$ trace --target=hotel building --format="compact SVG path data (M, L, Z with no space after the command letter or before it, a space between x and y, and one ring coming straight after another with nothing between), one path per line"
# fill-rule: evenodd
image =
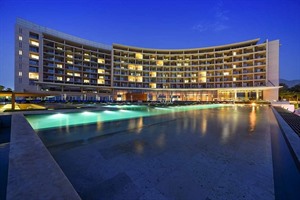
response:
M67 100L105 100L128 101L194 101L257 100L273 101L278 99L279 79L279 40L261 42L256 39L230 44L202 48L184 49L153 49L114 44L110 46L86 40L53 30L18 18L15 29L15 91L22 92L40 92L54 94L56 99Z

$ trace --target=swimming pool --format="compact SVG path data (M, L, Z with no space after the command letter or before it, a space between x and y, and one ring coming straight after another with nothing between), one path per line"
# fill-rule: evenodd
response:
M108 110L100 111L87 111L72 113L63 113L45 114L31 115L27 115L26 118L33 128L35 130L39 130L49 128L53 128L71 126L88 124L100 122L107 122L111 121L129 119L143 117L153 116L157 115L161 115L174 112L181 112L185 111L203 109L216 108L228 106L233 106L228 104L211 104L209 105L198 105L166 107L157 107L153 108L146 106L124 105L113 105L103 106Z

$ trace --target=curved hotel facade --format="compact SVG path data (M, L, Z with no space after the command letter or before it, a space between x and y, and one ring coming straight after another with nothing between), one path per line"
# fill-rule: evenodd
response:
M203 48L183 49L154 49L135 47L117 44L110 46L89 41L43 27L21 19L17 19L15 34L15 91L40 92L55 94L57 99L70 100L74 99L89 100L145 101L204 101L253 100L261 100L272 101L278 99L279 79L279 40L261 42L257 39L230 44Z

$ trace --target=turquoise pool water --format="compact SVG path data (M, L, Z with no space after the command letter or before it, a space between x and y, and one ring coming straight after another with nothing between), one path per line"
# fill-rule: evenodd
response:
M153 108L146 106L119 105L114 106L112 105L104 106L108 110L100 111L86 111L74 113L65 113L45 114L31 115L27 115L26 118L33 128L35 130L50 128L63 127L73 125L78 125L89 124L99 122L105 122L119 120L129 119L143 117L159 115L166 114L173 112L179 112L192 110L203 109L215 108L227 106L231 106L232 105L220 104L211 104L209 105L195 105L185 106L163 107L157 107ZM114 108L113 110L109 108Z

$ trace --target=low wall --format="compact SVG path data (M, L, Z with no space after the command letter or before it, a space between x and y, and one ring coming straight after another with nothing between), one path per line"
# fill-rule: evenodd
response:
M22 114L12 114L11 140L10 143L9 166L7 188L7 200L18 199L80 199L80 197L46 148L40 139Z

